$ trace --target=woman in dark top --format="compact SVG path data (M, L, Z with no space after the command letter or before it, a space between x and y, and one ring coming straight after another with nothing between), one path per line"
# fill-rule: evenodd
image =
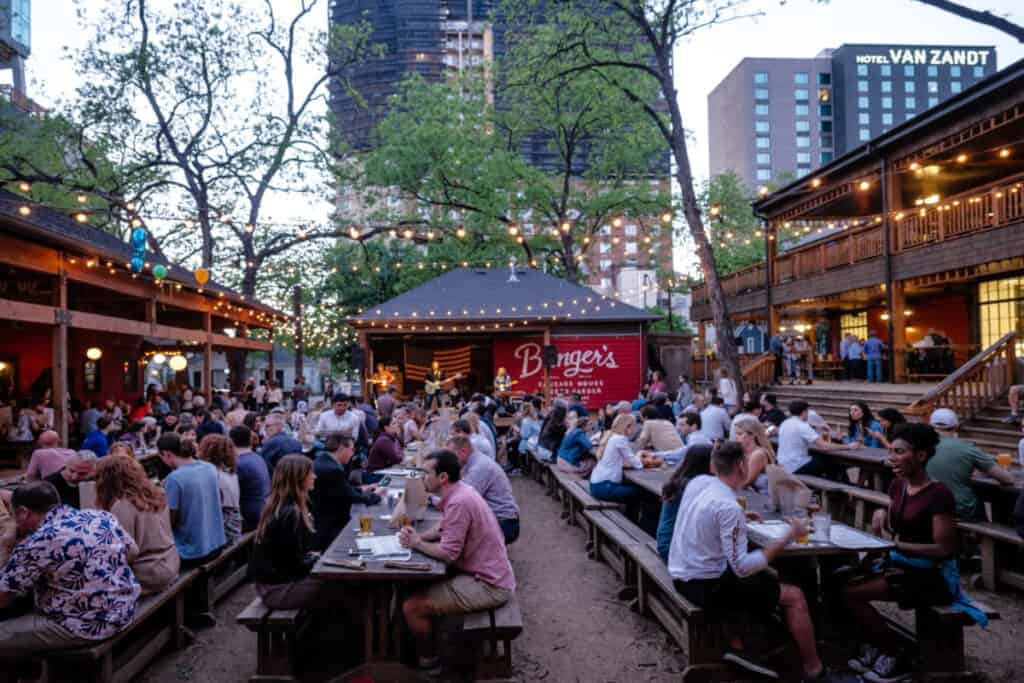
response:
M289 609L331 607L344 603L344 597L335 584L309 577L309 573L320 554L312 551L314 532L308 499L315 480L312 461L301 455L289 455L282 458L275 467L270 494L263 509L257 529L254 549L248 570L249 577L254 581L256 590L267 607L273 609Z
M397 423L393 423L391 417L381 417L378 426L379 431L369 451L367 462L367 470L372 473L402 463L403 457L402 450L398 441L399 428ZM364 479L368 483L376 483L368 479Z
M888 449L893 438L893 432L897 425L906 423L906 419L899 410L892 408L884 408L877 413L878 421L882 429L878 432L868 432L882 445L880 446Z
M543 424L541 432L539 436L538 445L550 451L549 459L554 461L567 431L566 421L567 415L567 408L563 405L556 405L552 410L548 417Z
M684 459L676 468L663 486L661 512L656 535L657 551L666 563L682 496L689 481L700 475L710 473L712 445L698 444L688 448Z
M888 530L896 546L876 572L859 577L844 589L844 601L866 640L858 657L849 661L850 668L867 675L866 680L901 680L912 673L909 662L898 651L884 620L870 603L874 601L896 602L903 609L936 605L947 605L960 597L955 557L956 551L955 502L952 493L944 484L930 479L925 468L927 462L934 454L939 438L934 429L925 424L905 423L895 429L890 447L890 458L896 478L889 489L890 507L875 513L871 524L876 535Z

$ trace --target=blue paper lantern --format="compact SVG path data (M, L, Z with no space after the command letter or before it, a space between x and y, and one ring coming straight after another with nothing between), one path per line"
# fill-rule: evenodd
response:
M131 272L136 273L140 273L144 266L144 257L136 255L131 258L130 265Z
M133 229L131 235L131 243L136 250L143 249L145 248L147 239L147 232L145 228L139 227Z

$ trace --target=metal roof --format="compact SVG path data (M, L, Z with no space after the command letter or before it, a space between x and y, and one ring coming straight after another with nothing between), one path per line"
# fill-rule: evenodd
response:
M476 269L459 267L352 318L355 324L398 322L428 323L491 321L535 322L556 320L562 322L625 322L657 321L660 317L598 293L591 289L534 269L519 269L515 271L515 281L510 281L511 268Z
M61 212L32 202L12 192L0 188L0 228L21 236L31 236L36 241L61 249L80 252L85 256L94 256L113 261L120 266L131 261L132 247L117 237L88 224L80 223ZM237 292L210 280L203 287L206 291L218 294L223 293L225 298L252 308L287 317L284 313L264 304L243 297ZM194 271L172 263L147 252L147 260L152 264L162 264L168 269L167 281L179 282L191 288L198 287L194 277ZM30 206L31 215L22 216L17 210L23 206Z

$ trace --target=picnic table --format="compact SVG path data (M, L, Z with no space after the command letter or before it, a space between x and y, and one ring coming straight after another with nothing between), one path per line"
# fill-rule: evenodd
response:
M870 473L872 480L872 489L879 491L887 491L891 473L888 463L888 449L862 446L855 449L836 451L820 449L812 446L808 451L813 454L836 459L851 467L857 467Z
M365 663L359 667L359 674L379 676L400 669L402 636L399 630L402 620L399 614L403 594L409 587L443 579L446 573L445 563L413 550L409 561L424 564L428 569L412 568L386 558L363 557L364 569L356 569L339 566L332 563L357 559L348 553L357 547L360 517L365 514L371 515L373 536L382 537L398 533L389 527L391 510L385 501L373 506L356 505L352 506L352 518L313 567L311 575L325 580L344 581L359 586L358 593L364 600L363 619ZM440 512L429 508L415 527L421 531L427 529L440 519ZM390 488L405 489L406 478L393 477Z

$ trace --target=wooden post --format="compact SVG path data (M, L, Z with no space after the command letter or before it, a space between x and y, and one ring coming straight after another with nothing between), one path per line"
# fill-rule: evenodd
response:
M268 381L276 381L274 359L274 350L273 346L274 338L274 331L272 327L269 332L269 340L271 345L271 349L268 353Z
M293 292L293 312L296 320L295 337L295 354L294 361L295 381L304 374L303 368L304 362L304 327L303 314L302 291L301 285L295 285Z
M898 280L893 282L889 288L890 298L889 320L891 335L889 340L891 373L893 383L906 383L906 354L904 350L906 346L905 314L905 287L903 282Z
M358 330L358 345L362 351L364 366L359 374L360 385L367 404L374 405L375 386L366 381L373 371L372 353L368 341L368 332L364 329Z
M68 328L70 321L67 296L67 277L62 255L58 255L58 288L56 296L55 323L52 340L52 375L51 402L54 412L54 429L58 433L62 447L68 447L68 416L67 412L68 374Z
M212 404L212 314L210 311L203 312L203 319L204 329L207 336L204 346L202 382L202 389L201 393L206 397L208 407Z
M545 363L544 366L544 399L545 405L550 405L551 398L550 379L550 370ZM544 331L543 344L545 348L551 344L550 327L545 327ZM542 350L542 358L543 356L543 348Z

